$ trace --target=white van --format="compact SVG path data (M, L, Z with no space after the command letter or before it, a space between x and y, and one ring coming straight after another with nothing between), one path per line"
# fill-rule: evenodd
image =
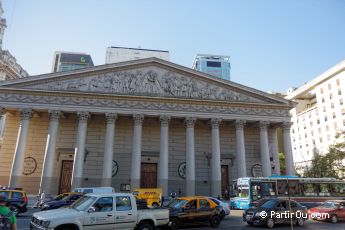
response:
M112 187L90 187L88 188L76 188L71 191L74 192L78 192L86 194L89 193L94 193L98 194L103 193L115 193L115 189Z

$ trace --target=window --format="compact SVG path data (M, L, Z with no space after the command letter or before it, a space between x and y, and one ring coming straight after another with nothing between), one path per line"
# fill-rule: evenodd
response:
M337 85L340 85L340 79L337 79L336 82Z
M341 89L338 89L338 95L341 95L342 93Z
M331 84L328 84L328 89L331 89Z
M210 204L207 200L203 199L200 199L199 202L199 208L202 209L209 209L210 208Z
M22 193L20 192L12 192L12 198L11 196L12 201L13 199L20 200L23 198Z
M298 181L289 180L288 185L289 185L288 192L291 196L299 196L300 194L300 186Z
M326 106L323 106L323 112L326 112Z
M125 211L132 210L131 200L129 196L120 196L116 197L116 210L119 211Z
M322 138L320 136L319 141L321 144L322 142Z
M334 112L332 116L333 118L334 120L336 118L336 114Z
M188 202L185 207L188 209L196 209L197 207L197 200L192 200Z
M113 210L113 198L111 197L103 197L99 199L98 199L94 205L92 206L95 208L95 212L109 212Z
M317 186L315 184L311 184L311 183L309 184L303 184L303 194L306 196L316 196L317 194Z
M324 117L325 123L328 119L327 116Z
M320 88L320 93L323 94L324 90L323 92L323 88Z
M334 103L332 101L331 106L331 108L334 109Z
M333 97L332 93L330 93L329 98L332 99Z
M282 180L278 180L277 183L277 187L278 195L288 195L287 182L288 181Z
M331 185L332 196L343 197L345 196L345 184L331 184L330 187Z
M339 105L343 105L343 99L340 99L339 103L341 104Z
M322 103L326 102L325 101L324 97L323 99L322 97Z
M329 184L320 184L319 187L319 196L330 196L331 194L331 190L329 186L327 185Z
M207 61L207 67L215 67L220 68L221 66L221 62L209 61Z

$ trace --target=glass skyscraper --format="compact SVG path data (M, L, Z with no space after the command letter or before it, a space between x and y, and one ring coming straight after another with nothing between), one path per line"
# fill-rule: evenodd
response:
M230 62L230 56L216 55L209 55L197 54L194 60L192 68L199 71L227 80L230 80L230 71L231 67Z

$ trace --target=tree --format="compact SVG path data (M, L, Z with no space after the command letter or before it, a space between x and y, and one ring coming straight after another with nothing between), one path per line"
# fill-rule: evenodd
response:
M314 158L312 160L310 165L309 170L305 170L303 175L306 177L329 177L340 178L344 177L345 173L345 131L340 132L336 136L336 143L330 146L327 154L323 155L318 154L314 154Z
M285 175L286 173L285 157L285 154L283 153L279 153L279 157L280 171L281 175Z

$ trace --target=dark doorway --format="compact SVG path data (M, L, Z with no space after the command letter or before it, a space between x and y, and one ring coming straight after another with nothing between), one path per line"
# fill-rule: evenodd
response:
M157 164L155 163L142 163L141 166L141 188L156 188L157 186Z
M71 183L73 167L73 161L69 160L63 160L62 163L60 180L59 193L59 194L69 192L71 191Z

